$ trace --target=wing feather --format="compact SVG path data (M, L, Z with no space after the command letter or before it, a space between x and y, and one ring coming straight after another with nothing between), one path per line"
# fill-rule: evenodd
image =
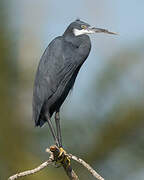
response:
M73 55L69 53L67 54L69 55L65 54L63 39L62 37L58 37L51 42L45 51L40 60L40 62L37 70L34 84L33 95L33 120L34 118L36 125L38 121L42 107L46 100L50 99L55 93L57 91L62 92L65 86L67 81L69 80L77 66L77 65L74 60L75 57L71 56Z

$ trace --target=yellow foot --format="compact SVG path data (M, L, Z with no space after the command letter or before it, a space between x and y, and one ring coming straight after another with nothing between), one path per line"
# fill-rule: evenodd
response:
M67 165L67 167L70 166L70 159L66 154L66 152L62 147L58 149L60 150L60 151L57 162L56 161L56 166L58 162L58 164L59 164L63 163Z
M66 151L61 147L59 148L60 152L58 158L62 157L61 156L66 154Z

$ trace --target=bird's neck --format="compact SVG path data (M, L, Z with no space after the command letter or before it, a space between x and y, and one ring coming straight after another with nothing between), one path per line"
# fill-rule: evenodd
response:
M63 36L65 40L66 41L72 43L74 46L79 47L83 42L83 37L84 39L83 35L79 36L75 36L73 32L67 34L66 31L63 35Z
M77 50L78 54L80 54L83 58L84 56L84 60L86 59L90 52L91 48L91 44L90 39L88 35L82 35L78 36L67 34L69 35L63 35L63 36L66 42L67 41L69 43L71 43L78 51Z

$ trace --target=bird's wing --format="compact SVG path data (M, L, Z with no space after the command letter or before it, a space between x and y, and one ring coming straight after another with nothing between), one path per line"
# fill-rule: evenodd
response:
M68 82L68 81L77 67L77 61L73 60L76 59L76 53L74 57L73 53L70 53L69 49L64 45L62 37L58 37L51 42L45 51L41 58L36 75L34 84L33 99L33 118L37 124L40 115L41 109L45 101L49 99L56 91L62 91L65 86L66 82ZM59 86L60 87L62 88L60 90Z

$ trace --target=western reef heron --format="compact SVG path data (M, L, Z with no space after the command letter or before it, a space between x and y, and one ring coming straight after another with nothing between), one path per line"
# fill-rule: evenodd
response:
M49 126L51 132L56 144L60 148L62 148L62 139L60 125L60 118L59 111L60 113L60 108L74 84L76 78L81 67L87 58L90 52L91 48L91 42L88 34L97 33L117 34L104 29L92 27L88 24L78 19L71 23L67 28L62 36L57 37L53 40L50 43L44 52L40 60L36 74L34 83L33 96L33 117L36 126L43 126L47 122ZM55 112L56 133L51 120L52 116Z

